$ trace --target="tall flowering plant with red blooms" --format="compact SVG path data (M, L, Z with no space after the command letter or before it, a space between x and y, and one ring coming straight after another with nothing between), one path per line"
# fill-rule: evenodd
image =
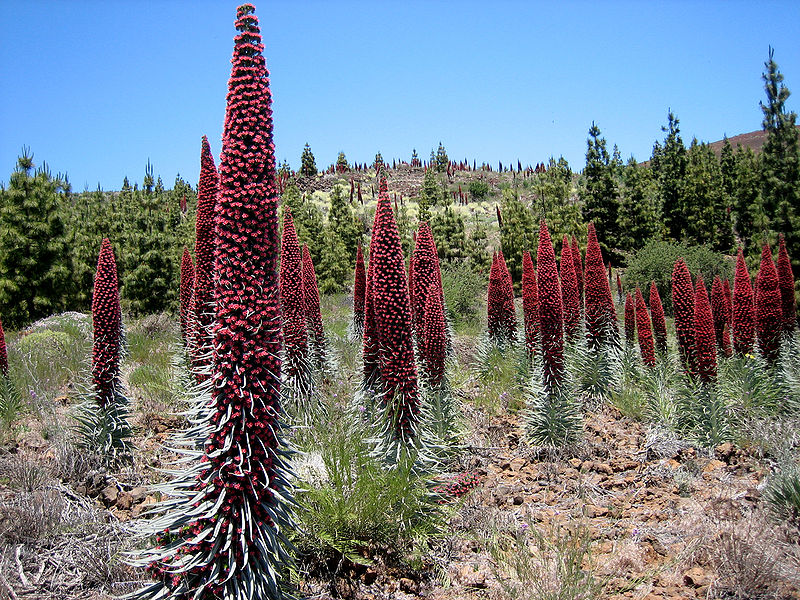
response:
M562 250L560 268L561 270L560 275L564 316L564 329L567 340L571 341L575 338L579 330L581 314L580 307L580 297L571 246L566 235L564 235L562 243Z
M213 282L214 268L214 212L219 190L219 177L207 138L203 136L201 146L201 166L198 187L198 198L196 218L195 259L195 273L193 291L189 315L190 345L193 370L198 382L205 381L210 375L212 357L213 325L215 310Z
M539 336L538 286L537 287L536 273L530 253L527 249L523 255L523 263L522 286L525 339L527 353L530 358L535 355Z
M442 295L438 293L432 293L427 296L426 303L423 341L424 345L422 354L425 367L425 375L430 385L434 387L441 386L445 373L445 362L447 350L447 338Z
M698 275L695 288L693 319L694 323L694 354L695 372L702 382L710 383L717 379L717 357L714 326L711 307L707 291L702 276Z
M580 306L583 306L584 288L584 277L583 262L581 253L577 238L573 234L572 239L571 251L578 288Z
M694 307L695 293L690 273L683 258L679 258L675 263L672 275L672 297L676 332L681 362L688 371L693 374L695 365L693 352L694 332Z
M194 266L192 258L188 248L184 247L181 263L180 272L180 279L179 298L180 308L179 310L181 335L185 344L187 340L187 336L191 299L193 294L194 278Z
M351 328L353 336L357 339L363 338L364 329L365 307L366 279L366 273L362 248L359 244L357 252L354 278L353 293L353 316Z
M624 292L621 280L619 273L617 270L616 275L617 295L618 299L620 302L622 301Z
M726 308L726 316L728 325L731 325L732 321L732 293L729 281L727 278L723 282L723 288L725 296Z
M281 387L281 317L277 274L278 248L277 194L270 91L259 27L253 6L246 3L237 10L237 30L228 93L220 174L220 193L216 216L214 360L212 373L210 431L197 465L169 484L162 513L147 524L159 532L157 547L139 555L156 581L130 597L151 599L222 598L237 600L282 598L281 574L292 559L286 548L285 531L292 526L289 476L280 439Z
M625 340L627 345L632 345L635 343L636 329L636 323L634 299L630 293L627 293L625 298L624 309L624 324Z
M503 278L502 290L503 298L502 318L503 328L508 340L513 343L516 339L516 314L514 304L514 295L512 278L503 254L502 249L498 251L498 260Z
M594 226L591 222L588 226L588 238L585 262L585 309L588 341L591 349L598 349L603 345L617 339L618 335L616 316L611 291Z
M302 250L302 285L305 304L307 330L311 349L311 357L315 368L319 371L327 370L328 366L329 355L327 349L327 343L321 313L319 292L315 270L308 246L304 244Z
M563 343L563 297L556 264L554 251L546 222L541 220L537 253L537 278L539 302L540 331L542 348L543 368L543 376L545 384L549 387L557 387L561 384L564 374Z
M654 281L651 281L650 291L649 295L651 316L656 347L661 355L666 355L667 349L667 335L665 318L663 306L660 297L659 293Z
M755 334L755 317L753 291L750 277L741 248L739 248L736 267L732 300L732 326L734 351L740 355L752 354Z
M8 378L9 372L9 367L7 354L7 350L4 331L2 325L2 321L0 321L0 375Z
M638 335L638 340L643 363L648 367L655 367L655 356L653 336L651 326L651 319L640 288L636 287L635 308L636 328Z
M794 290L795 284L791 266L791 262L787 252L783 235L779 237L779 251L777 268L782 305L782 317L783 331L790 332L796 328L797 324L797 319L796 302Z
M783 320L781 292L779 288L778 275L769 245L765 243L762 249L759 271L756 280L755 302L756 318L756 327L760 351L769 364L773 364L778 357Z
M369 251L369 263L366 274L365 291L365 310L362 356L362 389L367 395L367 402L371 404L372 397L380 394L382 387L380 372L380 339L375 308L374 285L374 254L384 213L376 210L373 222Z
M711 294L711 307L713 318L717 348L724 349L723 340L724 327L727 322L727 306L723 284L719 276L715 276L713 280Z
M420 223L413 256L411 261L412 303L415 328L420 347L425 347L425 312L427 304L427 298L430 293L440 293L441 287L441 275L437 249L428 223L424 221Z
M504 321L504 308L505 304L504 281L505 276L500 262L497 253L494 253L491 266L488 285L487 316L488 335L491 341L499 345L504 344L507 340L507 333Z

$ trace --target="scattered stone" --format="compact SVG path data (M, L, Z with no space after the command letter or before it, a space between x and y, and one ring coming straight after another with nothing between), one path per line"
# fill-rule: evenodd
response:
M401 591L412 594L418 594L419 590L418 583L408 578L402 577L399 582L399 586Z
M704 587L710 585L710 578L703 568L699 567L693 567L683 573L683 581L685 585L696 588Z
M101 491L100 496L103 502L108 506L113 505L116 501L119 494L119 491L116 485L112 484L106 487Z

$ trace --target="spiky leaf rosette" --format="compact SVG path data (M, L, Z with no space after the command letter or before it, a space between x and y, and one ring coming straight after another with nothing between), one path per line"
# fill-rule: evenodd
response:
M719 276L715 276L712 284L711 297L711 307L713 318L717 347L723 349L723 335L724 327L727 322L727 309L724 288L721 280Z
M796 328L797 324L797 319L796 302L794 288L794 277L792 271L790 259L787 252L783 235L781 235L779 241L779 253L777 267L782 304L782 313L783 331L790 332Z
M9 373L9 367L7 354L7 350L4 331L2 326L2 322L0 319L0 374L7 377Z
M695 371L701 381L708 383L713 382L717 375L717 351L716 347L714 325L711 307L706 287L703 280L702 275L698 274L695 289L693 323L694 321L694 355Z
M564 315L564 330L567 340L573 340L579 331L581 314L580 309L580 298L572 251L568 238L564 234L562 244L562 250L560 268L560 277Z
M431 387L435 388L441 386L445 372L445 360L447 352L447 338L442 295L436 289L433 293L429 293L426 300L424 331L424 349L423 353L425 369L424 373Z
M739 248L736 267L732 300L732 326L734 351L740 355L752 354L755 334L755 317L753 291L750 277L741 248Z
M354 337L358 339L363 338L364 330L365 308L366 278L366 273L362 248L359 244L357 251L354 279L353 294L353 308L352 331Z
M304 244L302 250L302 285L305 304L307 329L311 351L311 358L316 369L321 372L327 368L328 359L327 342L321 315L320 300L315 270L308 246Z
M220 196L216 212L215 315L211 429L196 478L168 505L169 511L152 524L161 527L160 546L144 555L157 582L135 594L137 598L209 599L224 598L234 600L281 598L280 574L291 561L284 532L292 527L290 489L280 434L281 320L277 270L278 250L277 197L270 90L259 27L252 5L243 5L237 10L236 35L228 93L220 174Z
M304 296L302 255L290 208L287 204L284 208L284 218L281 245L281 253L279 282L283 323L282 327L284 344L283 351L283 383L285 389L293 400L304 402L311 396L312 382L311 364L308 346L308 334L306 326L306 304Z
M434 240L428 223L423 221L419 225L419 231L416 237L416 243L411 263L412 297L413 313L415 329L420 347L425 347L425 312L427 304L427 298L430 293L438 293L441 288L441 276L438 256Z
M380 342L380 367L381 379L384 385L383 400L390 418L391 431L395 441L406 442L413 437L418 419L419 407L410 303L406 278L405 265L399 233L388 195L386 180L381 177L376 219L381 221L377 233L373 233L374 250L370 257L370 270L374 266L372 283L373 287L375 316Z
M538 343L539 331L538 287L536 277L536 273L530 253L527 249L523 255L523 263L522 286L525 339L527 353L530 358L536 353L536 347Z
M588 341L591 349L599 349L602 345L617 339L618 334L616 316L610 286L594 226L591 222L588 226L588 238L585 262L585 307Z
M656 347L662 356L666 355L667 349L667 335L666 324L663 306L660 297L659 293L654 281L651 281L650 292L649 296L651 316Z
M584 279L583 260L577 238L573 234L572 239L571 251L578 288L580 306L583 306L584 288Z
M179 297L180 307L179 311L181 332L182 338L186 344L191 300L193 294L194 278L194 266L193 261L188 249L184 246L181 263L180 272L180 284Z
M537 253L537 279L539 299L540 332L542 348L543 381L548 388L558 388L562 382L564 371L563 342L563 298L556 264L554 251L545 221L541 220Z
M672 275L672 297L676 331L681 363L689 373L694 373L694 356L693 352L694 332L694 306L695 292L690 273L683 258L679 258L675 263Z
M213 334L212 327L215 311L213 282L214 264L214 212L219 190L219 177L207 138L203 136L201 146L201 166L198 187L198 196L195 231L195 270L194 289L191 302L190 319L192 366L198 382L207 380L211 371Z
M778 275L769 245L765 243L762 249L759 271L756 280L755 302L756 318L756 326L760 351L770 365L774 364L779 352L780 340L783 323L781 293L779 286Z
M498 260L503 278L502 292L503 296L502 323L502 327L507 336L507 340L513 344L516 340L516 314L514 304L514 297L513 284L510 272L501 249L498 252Z
M625 297L624 310L624 324L625 340L627 345L633 345L635 341L636 331L636 324L634 300L631 294L627 293Z
M651 326L651 319L640 288L637 285L636 292L635 305L636 327L642 360L645 365L649 367L655 366L655 357L653 336Z

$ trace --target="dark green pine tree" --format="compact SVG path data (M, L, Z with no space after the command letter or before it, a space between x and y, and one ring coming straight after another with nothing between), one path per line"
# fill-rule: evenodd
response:
M299 242L302 248L302 244L308 244L310 253L315 266L320 262L325 249L320 240L324 232L324 221L322 212L312 199L301 194L295 184L288 185L281 198L281 203L290 207ZM283 223L283 217L281 213L279 222Z
M734 155L734 188L732 212L734 227L740 243L749 250L752 246L758 247L759 243L751 244L753 237L760 228L757 223L767 227L767 223L765 218L761 201L761 186L760 159L751 148L738 145Z
M774 60L774 49L769 47L769 59L765 64L766 72L762 74L767 98L767 103L760 103L764 116L762 126L767 135L761 154L762 176L762 199L765 213L769 219L773 238L777 232L784 234L788 253L793 261L793 268L796 278L800 273L800 151L798 147L798 132L796 126L796 112L787 112L785 104L791 94L783 82L784 78Z
M349 171L350 167L345 154L343 151L340 151L337 156L336 167L337 172L344 172Z
M51 175L45 164L34 171L33 156L24 148L15 170L10 176L8 188L0 190L0 313L7 328L18 328L32 321L64 309L69 288L72 268L64 223L59 212L59 197L70 193L69 185L65 178Z
M118 239L120 220L112 212L112 195L107 196L99 186L95 191L75 195L69 200L65 200L63 209L73 272L69 305L79 310L90 310L97 259L97 249L101 244L103 238Z
M363 226L356 216L341 186L334 185L330 197L330 209L328 217L328 226L336 234L346 250L346 255L350 262L354 262L358 246L362 243L363 233Z
M687 208L681 195L681 188L687 163L686 150L680 134L679 121L671 111L668 114L668 125L662 128L666 135L663 145L657 142L654 146L651 163L657 185L659 205L662 211L667 234L670 239L680 241L687 226Z
M619 202L618 182L616 177L617 165L611 159L607 151L605 138L601 137L601 131L594 122L588 132L586 159L580 193L583 203L583 215L585 222L594 222L601 248L605 258L618 263L617 243L620 236L618 224Z
M448 168L449 164L449 158L443 145L440 141L435 156L435 167L436 171L441 172L446 172Z
M503 197L501 205L502 225L500 231L501 247L514 284L517 288L521 285L523 252L536 247L536 238L535 234L538 230L534 215L529 206L521 201L513 190L507 189L503 191Z
M534 195L532 210L536 221L545 220L553 239L562 239L564 235L577 235L581 241L585 241L585 227L580 207L576 199L573 187L573 173L566 159L560 157L557 161L551 157L545 171L535 175L532 184Z
M375 170L377 172L383 169L385 163L384 162L381 152L380 151L376 153L375 158L373 163L373 167Z
M301 156L301 161L300 176L309 177L317 175L317 169L314 156L308 143L306 143Z
M441 190L434 168L428 167L424 174L418 202L419 213L418 217L420 221L428 221L430 218L430 208L437 205L439 201Z
M465 238L465 225L462 217L452 206L448 206L442 212L434 214L430 220L430 224L438 255L441 261L447 263L463 261L466 257Z
M726 135L723 139L723 145L720 154L719 162L720 168L722 189L725 199L726 205L733 215L734 207L734 200L736 192L736 160L733 148Z
M480 220L476 212L473 226L469 237L466 242L466 255L472 270L479 273L484 273L488 275L490 269L491 263L488 247L488 237L487 228L484 222Z
M324 249L315 265L315 269L320 293L325 295L341 292L350 283L352 275L352 261L349 257L345 244L330 224L324 228L322 239L314 240L314 245ZM308 249L313 254L311 244Z
M631 157L622 172L621 200L618 221L620 231L619 246L623 252L630 253L644 246L649 240L662 238L663 232L663 226L657 206L656 191L651 170L646 166L639 165L635 159Z
M687 210L685 217L686 225L682 240L694 245L707 244L720 252L731 252L733 248L732 228L723 186L720 164L712 149L705 143L699 143L694 138L687 153L687 163L680 191Z

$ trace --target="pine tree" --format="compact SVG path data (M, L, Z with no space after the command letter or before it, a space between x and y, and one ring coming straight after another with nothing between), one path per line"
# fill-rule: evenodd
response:
M440 196L440 190L438 181L435 170L429 167L424 173L422 186L420 190L419 203L419 220L428 220L430 217L430 208L439 204Z
M338 154L336 164L336 170L338 173L342 173L346 172L350 170L350 166L347 160L345 153L341 150Z
M449 166L449 159L447 154L441 142L439 142L435 157L435 167L436 171L441 172L446 172Z
M500 237L503 254L506 259L513 281L521 281L523 251L535 247L535 216L528 206L521 201L513 190L508 189L503 191L503 200L501 205L502 223L500 230Z
M304 177L311 177L317 175L317 169L314 156L308 143L306 143L301 156L301 162L300 175Z
M619 262L616 250L620 234L618 223L619 213L619 196L618 185L615 175L615 167L612 163L606 148L606 141L596 124L592 123L587 141L586 163L583 173L583 184L580 195L583 200L583 217L585 221L594 223L598 233L598 241L605 256L617 263Z
M747 244L757 232L757 222L764 222L763 211L761 204L761 164L759 156L749 147L738 146L734 154L734 187L731 212L736 233L741 243Z
M356 216L340 185L334 185L330 197L330 209L328 217L328 226L339 238L347 250L347 256L348 262L352 262L355 258L357 250L362 241L363 231L361 223Z
M437 241L437 249L440 260L447 263L460 262L466 258L465 239L465 225L462 216L451 206L447 206L444 211L435 213L431 218L430 225L434 237Z
M532 202L532 208L535 219L543 219L547 221L549 230L554 238L558 239L565 234L572 235L584 230L584 221L581 214L581 209L573 189L573 173L566 159L560 157L557 161L551 157L545 171L534 176L532 184L534 195Z
M661 237L663 228L657 206L656 188L650 168L639 164L632 156L622 170L622 186L620 192L620 203L618 215L619 235L617 246L625 252L632 252L642 247L646 241Z
M62 310L70 287L71 263L64 223L59 210L59 197L69 192L68 183L60 176L53 177L45 164L34 171L33 157L24 149L10 178L8 188L0 191L0 304L3 308L7 326L18 329L29 322Z
M480 220L476 213L475 222L466 245L466 254L473 271L480 273L487 273L490 267L490 261L488 248L487 229L485 224Z
M658 205L662 212L667 235L673 240L680 241L683 237L683 232L687 225L686 221L690 211L684 202L681 192L681 184L684 178L687 160L685 147L680 134L679 121L671 111L668 114L668 125L661 130L667 134L664 141L663 146L657 142L654 147L651 160L652 167L658 190Z
M707 244L713 247L716 251L729 252L733 244L731 223L728 214L722 176L718 160L712 149L706 144L699 144L695 138L688 151L684 178L681 185L681 195L690 213L684 216L686 220L685 238L692 244Z

